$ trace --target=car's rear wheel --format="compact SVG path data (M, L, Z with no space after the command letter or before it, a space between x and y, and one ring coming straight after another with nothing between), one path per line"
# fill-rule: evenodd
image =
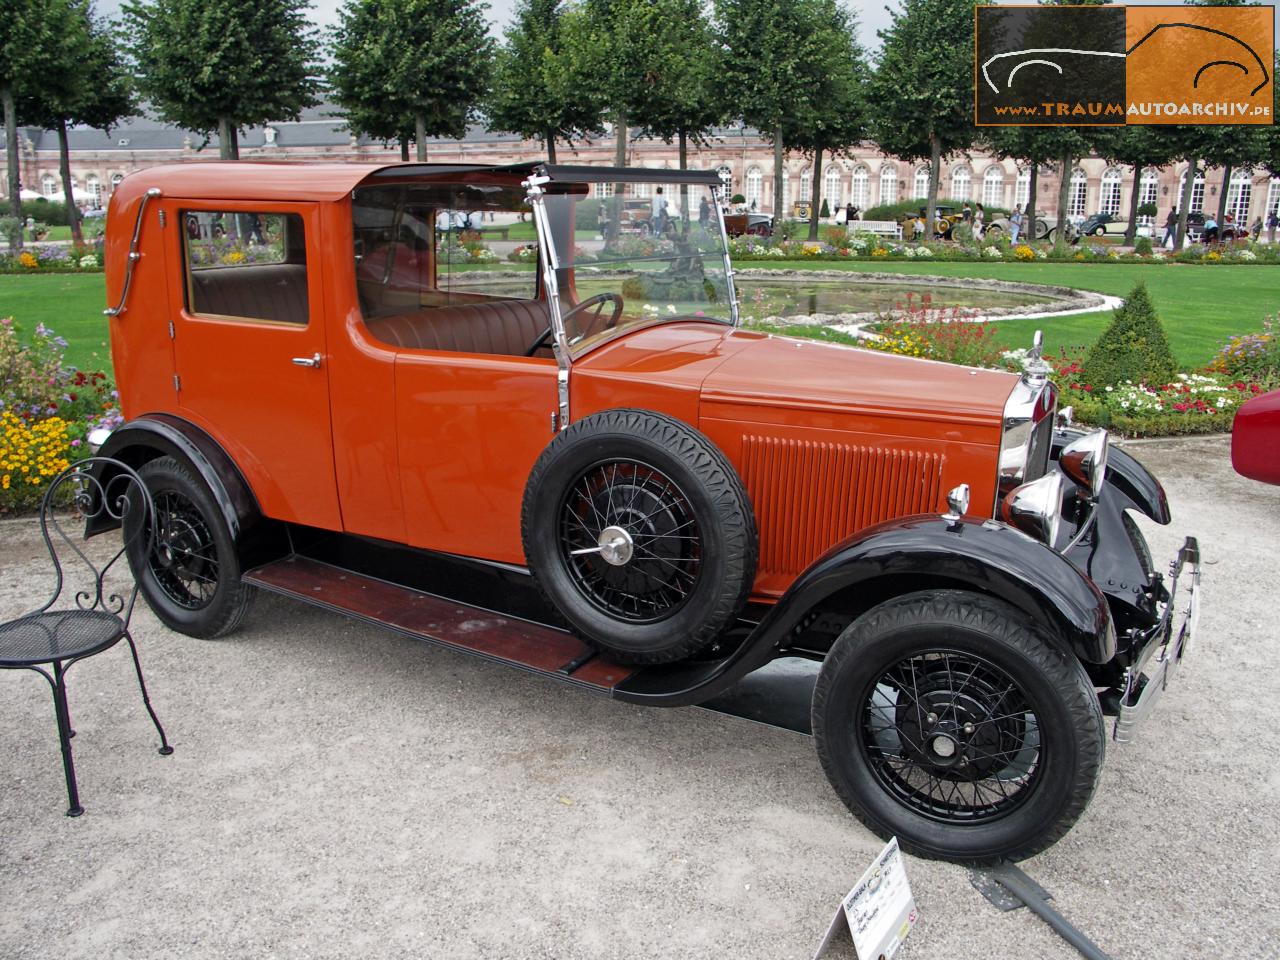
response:
M1049 846L1068 831L1087 806L1099 775L1106 742L1099 699L1079 661L1044 636L1023 613L995 599L961 591L928 591L899 597L875 607L841 633L824 663L813 697L812 722L819 756L831 783L853 813L881 836L897 835L904 848L923 856L972 862L1025 858Z
M209 489L188 465L169 456L145 463L138 471L154 500L156 528L151 551L144 556L146 538L131 537L128 561L142 592L157 617L171 629L198 638L211 639L230 633L240 625L252 602L255 590L241 582L239 560L231 533Z
M584 418L558 435L539 458L527 483L522 512L522 531L527 562L541 590L579 636L619 661L634 663L670 662L695 654L733 624L746 601L755 574L757 542L753 513L741 481L723 455L700 433L669 417L642 410L612 410Z

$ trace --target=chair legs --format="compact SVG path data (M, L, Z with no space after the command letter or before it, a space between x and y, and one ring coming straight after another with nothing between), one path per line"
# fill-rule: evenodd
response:
M130 634L126 632L125 637L130 648L144 704L151 719L160 737L162 744L158 752L166 756L173 753L173 748L169 745L163 728L150 702L135 643Z
M38 667L29 667L49 681L53 697L68 798L67 817L80 817L84 811L80 803L72 751L71 738L75 736L70 720L65 677L67 669L75 660L68 663L56 660L51 662L52 676ZM169 744L164 730L151 704L136 647L132 637L126 632L124 636L128 643L145 707L160 737L161 744L158 753L167 756L173 753L173 747Z
M68 808L66 815L70 817L78 817L84 812L79 800L70 740L72 735L66 697L65 673L62 661L54 661L52 665L54 674L52 686L56 717L68 796Z

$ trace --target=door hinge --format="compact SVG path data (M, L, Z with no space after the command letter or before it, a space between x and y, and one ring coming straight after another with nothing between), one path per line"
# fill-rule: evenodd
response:
M558 414L554 410L550 415L550 421L551 431L554 435L558 430Z
M171 319L168 323L168 332L171 339L175 339L175 327L174 323Z
M173 382L175 391L181 391L181 383L179 375L175 374L173 377Z
M167 220L166 213L163 209L159 211L159 223L162 228L166 227Z

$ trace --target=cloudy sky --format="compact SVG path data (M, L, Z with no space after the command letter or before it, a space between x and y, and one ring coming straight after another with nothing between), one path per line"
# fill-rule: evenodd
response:
M896 9L900 4L895 0L845 0L845 5L857 15L862 43L867 49L873 50L880 46L875 31L886 28L891 19L890 8ZM516 0L489 0L488 15L495 35L499 35L510 20ZM337 11L343 4L345 0L312 0L316 11L315 22L322 26L330 26L337 21ZM101 14L112 17L118 16L122 0L98 0L96 7ZM1153 5L1163 3L1168 4L1171 0L1127 0L1132 5ZM1027 0L999 0L1003 2L1027 2ZM1280 24L1280 11L1276 21Z

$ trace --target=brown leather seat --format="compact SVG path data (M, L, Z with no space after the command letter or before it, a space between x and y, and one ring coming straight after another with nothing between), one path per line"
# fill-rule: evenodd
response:
M367 320L367 327L375 338L399 348L522 356L550 323L545 303L537 300L500 300L491 302L446 306L414 313Z
M192 271L191 308L194 313L258 319L279 322L306 325L309 317L306 267L302 264L282 263L231 267L219 267Z

